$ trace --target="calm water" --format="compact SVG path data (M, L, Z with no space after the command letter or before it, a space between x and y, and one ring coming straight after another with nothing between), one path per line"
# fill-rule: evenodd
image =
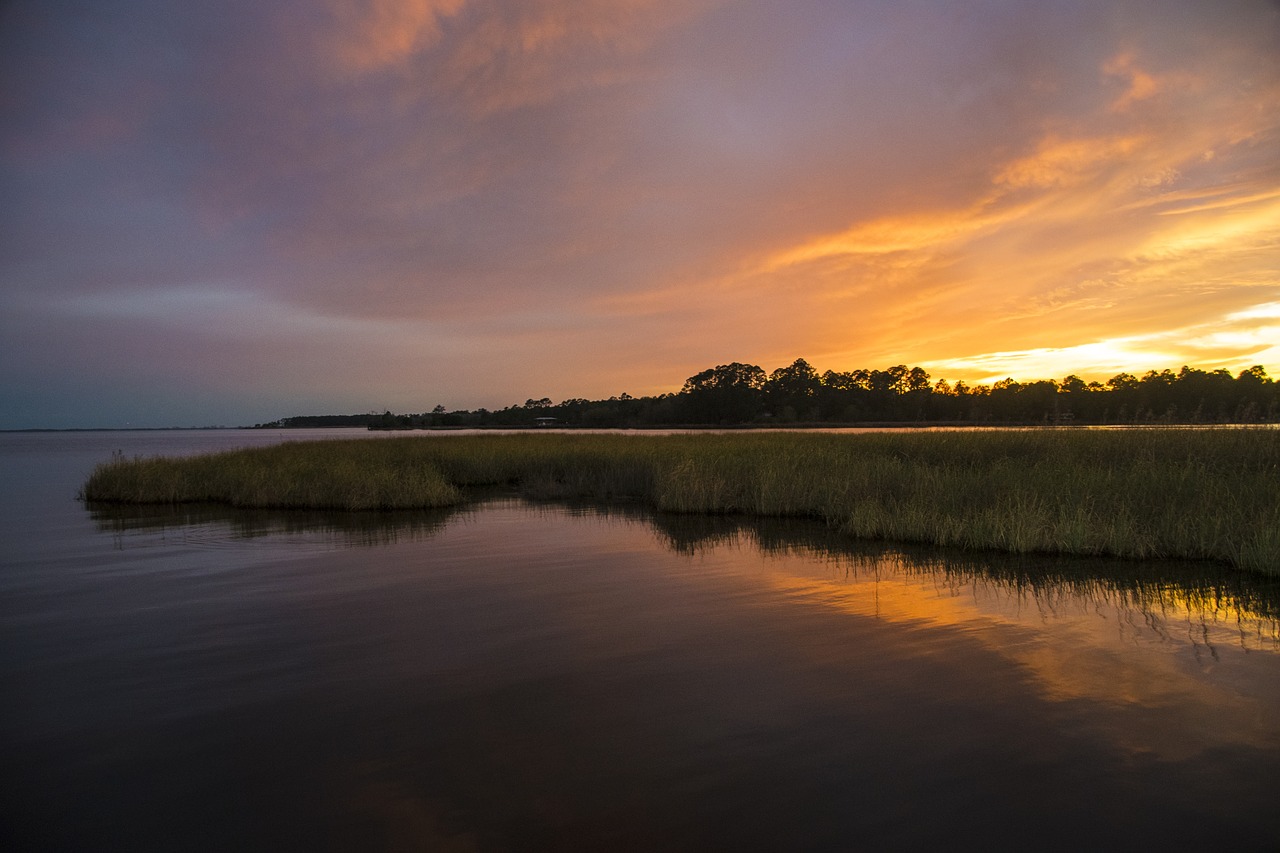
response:
M175 453L281 440L277 432L0 434L0 708L3 712L3 816L7 850L952 849L964 841L989 850L1280 849L1275 783L1280 766L1280 592L1272 585L1196 567L1014 559L842 544L814 525L674 517L497 500L455 513L344 516L199 510L110 512L84 507L73 495L93 465L114 453Z

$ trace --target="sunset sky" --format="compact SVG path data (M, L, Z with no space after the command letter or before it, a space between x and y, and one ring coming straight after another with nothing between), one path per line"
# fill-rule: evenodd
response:
M299 414L502 407L526 400L677 391L686 377L712 365L741 360L772 370L802 356L820 370L919 365L948 380L1097 378L1181 366L1280 369L1280 4L1272 0L1109 2L1026 0L234 0L223 2L13 0L0 4L0 428L246 424Z

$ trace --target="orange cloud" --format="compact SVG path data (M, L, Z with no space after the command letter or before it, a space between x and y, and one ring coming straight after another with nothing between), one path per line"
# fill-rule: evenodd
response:
M1272 189L1261 192L1222 198L1212 201L1185 207L1160 211L1160 216L1181 215L1234 207L1280 198L1280 189ZM1222 194L1221 189L1211 193L1216 196Z
M1116 56L1103 65L1103 71L1106 76L1124 78L1127 84L1126 91L1111 103L1110 108L1111 112L1122 112L1129 109L1134 104L1152 97L1161 91L1164 84L1149 73L1138 67L1134 56L1130 51Z
M996 175L994 181L997 188L1004 190L1032 189L1045 190L1076 186L1096 177L1104 168L1116 166L1139 151L1145 140L1137 136L1063 139L1051 134L1041 141L1035 153L1007 164Z
M789 266L845 256L872 256L919 252L933 252L1000 226L1010 219L1013 213L995 214L970 209L969 211L928 213L910 217L889 217L857 225L842 233L817 238L796 247L780 251L767 258L762 265L763 271L770 272Z
M1121 167L1125 160L1140 151L1145 141L1136 136L1064 139L1052 134L1041 141L1034 153L997 167L988 194L965 209L928 211L908 216L892 216L860 223L841 233L814 238L800 245L775 252L760 265L767 272L794 265L849 255L881 255L912 252L932 254L976 240L998 230L1041 217L1049 219L1075 213L1081 203L1073 199L1068 206L1061 192L1050 198L1055 191L1069 190L1096 180L1105 169ZM1092 193L1085 203L1097 201Z
M858 349L840 345L852 326L833 315L816 350L865 361L869 352L894 360L908 359L973 380L1008 375L1024 378L1169 366L1206 357L1233 369L1280 356L1264 339L1275 330L1267 326L1215 334L1205 324L1280 296L1274 261L1280 246L1280 178L1269 173L1227 172L1229 183L1214 180L1227 158L1249 156L1254 137L1232 121L1179 134L1139 126L1109 134L1046 133L1030 153L993 164L987 189L967 205L868 219L842 232L819 236L771 252L755 269L753 275L778 278L804 274L818 302L822 293L846 300L828 309L856 321ZM1234 346L1234 358L1222 358Z
M331 4L337 31L335 51L343 67L351 71L365 72L402 63L418 52L434 46L442 38L442 20L457 15L467 4L468 0L363 0L356 2L340 1Z

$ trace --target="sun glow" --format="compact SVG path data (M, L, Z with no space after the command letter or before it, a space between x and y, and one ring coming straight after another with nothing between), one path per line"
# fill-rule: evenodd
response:
M1148 370L1175 369L1184 363L1203 369L1226 368L1234 373L1256 364L1271 365L1280 360L1280 303L1267 303L1231 313L1210 321L1148 335L1111 338L1072 346L985 353L979 356L931 361L927 366L938 375L974 382L989 383L1012 377L1023 381L1044 378L1060 379L1069 372L1088 380L1104 380L1122 372L1139 374Z

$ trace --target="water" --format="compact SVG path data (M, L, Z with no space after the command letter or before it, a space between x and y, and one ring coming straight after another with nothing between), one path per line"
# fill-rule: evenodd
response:
M4 850L938 849L963 843L1004 850L1230 847L1268 851L1280 845L1274 785L1280 762L1280 596L1275 585L1195 566L1016 559L843 543L815 525L650 515L639 509L531 505L507 498L459 511L386 515L250 513L216 509L91 511L73 498L91 467L114 453L177 453L281 440L279 432L0 434L0 707L3 711Z

